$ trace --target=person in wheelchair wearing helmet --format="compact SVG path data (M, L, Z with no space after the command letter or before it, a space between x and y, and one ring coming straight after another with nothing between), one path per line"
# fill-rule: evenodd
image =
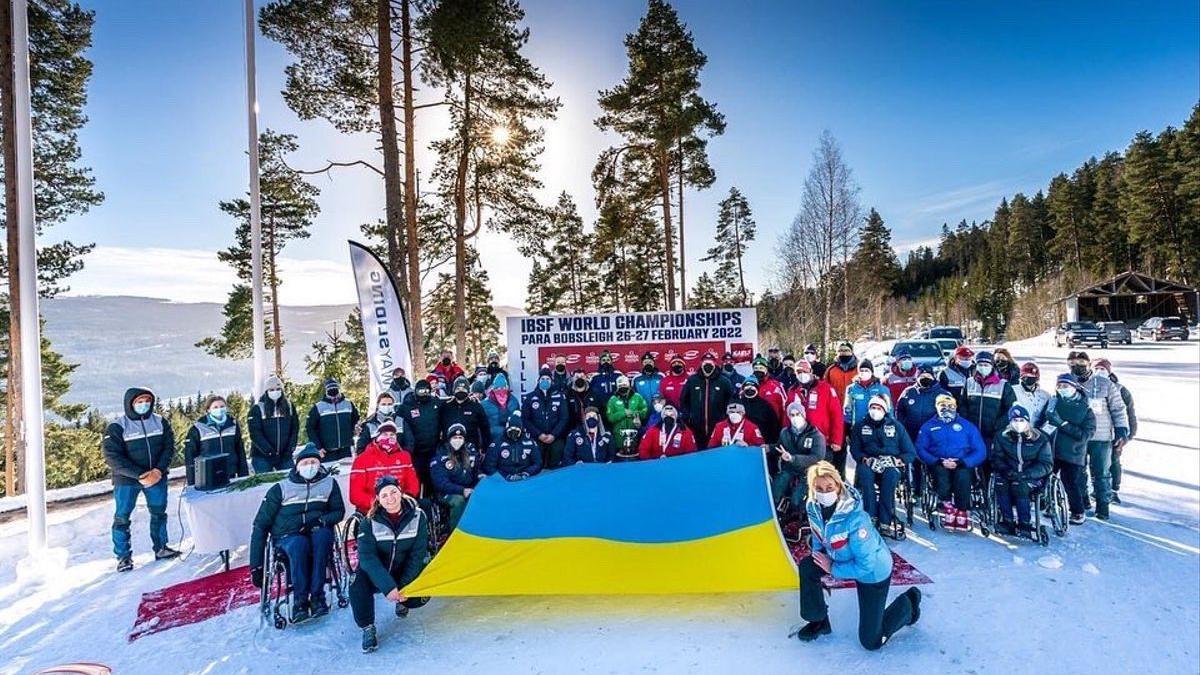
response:
M291 622L296 623L328 614L329 609L324 590L327 566L333 554L334 527L344 519L345 507L339 486L330 473L322 467L320 452L311 441L297 454L295 466L286 478L268 489L253 521L250 548L250 568L252 581L257 588L262 588L264 576L264 557L268 534L274 547L286 557L292 591Z
M378 646L375 624L375 594L379 593L395 605L396 617L406 617L409 608L422 606L427 599L406 597L401 590L415 579L428 563L428 541L430 529L427 517L412 497L405 494L394 477L386 474L376 484L374 501L366 516L366 521L359 526L356 538L359 569L349 589L350 602L355 622L362 631L362 649L364 653L373 652Z
M614 458L614 437L604 427L599 410L593 406L584 410L582 423L568 434L564 451L563 466L571 466L577 463L611 463ZM627 432L631 431L636 433L636 429L626 429ZM610 408L615 397L609 403Z
M850 451L856 462L855 483L861 495L863 508L885 535L899 537L900 533L895 526L895 493L905 469L915 458L915 448L904 427L890 415L888 401L882 396L874 396L869 400L866 418L857 423L851 431ZM875 492L878 485L878 498Z
M448 509L450 529L455 529L478 482L484 476L483 463L475 446L467 441L465 427L460 424L453 424L448 430L448 438L441 451L431 464L432 482L438 498Z
M522 415L518 412L510 416L505 431L504 439L493 440L486 454L484 466L486 475L498 474L508 481L522 480L538 474L542 469L543 457L538 445L526 434L522 421Z
M945 527L964 530L970 528L971 490L974 469L987 459L987 447L977 427L957 413L957 400L949 394L941 394L935 400L937 415L922 426L918 434L916 449L919 458L926 465L934 483L941 510L942 521Z
M1047 436L1032 426L1029 413L1022 405L1014 405L1008 412L1008 426L998 434L993 441L989 458L995 482L995 494L1000 514L999 531L1005 534L1018 534L1033 538L1031 495L1041 489L1053 468L1053 453ZM1014 506L1016 513L1015 521L1013 516Z
M808 492L806 475L809 467L824 459L826 455L826 439L817 427L808 423L805 404L795 400L787 408L789 423L779 435L780 472L772 479L772 497L778 511L786 516L793 513L806 517L804 505Z

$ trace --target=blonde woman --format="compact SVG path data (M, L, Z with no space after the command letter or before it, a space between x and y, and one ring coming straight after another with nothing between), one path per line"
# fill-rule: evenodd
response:
M811 553L800 562L801 617L807 622L795 635L803 641L811 641L832 631L820 578L826 573L837 579L848 579L856 582L859 608L859 641L868 650L877 650L900 628L916 623L920 615L921 592L915 587L910 588L884 609L889 590L892 565L891 554L862 507L859 492L845 484L833 464L821 460L809 468L807 475L808 492L807 511L812 532Z

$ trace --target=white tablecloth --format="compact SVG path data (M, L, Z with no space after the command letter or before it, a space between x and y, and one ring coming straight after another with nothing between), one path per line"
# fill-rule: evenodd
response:
M217 553L249 544L254 517L267 491L273 484L268 483L241 490L199 491L188 487L182 494L181 501L193 540L195 552L205 554ZM350 464L339 465L339 474L335 476L344 501L347 515L354 511L349 501L349 478Z

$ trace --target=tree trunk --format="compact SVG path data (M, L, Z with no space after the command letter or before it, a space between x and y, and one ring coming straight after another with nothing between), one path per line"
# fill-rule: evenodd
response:
M455 280L454 313L456 357L460 359L465 355L466 345L465 292L466 270L466 232L465 227L467 203L466 186L470 148L471 102L471 78L468 72L464 80L463 117L460 130L460 152L456 175L454 200L455 208Z
M408 374L413 382L427 367L424 351L424 340L420 270L420 246L417 217L417 206L418 198L415 173L415 127L413 93L413 75L410 0L400 0L401 16L404 139L404 213L407 249L408 295L408 324L413 373Z
M673 232L670 201L671 193L668 156L665 150L660 150L658 163L664 227L665 275L666 309L670 311L675 310L675 281L673 239Z
M17 171L16 143L13 132L15 124L13 46L11 2L4 2L0 8L0 58L4 59L0 71L4 80L0 84L0 104L3 108L0 118L2 136L5 185L5 218L7 246L8 279L9 331L6 410L7 420L4 437L6 466L5 479L6 494L11 496L22 492L22 481L16 467L24 465L25 436L23 424L23 407L20 392L21 355L19 297L17 182L13 179Z
M740 207L735 202L736 213L735 211L733 228L735 239L735 253L737 261L738 272L741 303L743 307L747 305L747 295L745 286L741 244L740 243Z
M407 295L408 276L402 273L406 265L406 260L401 251L401 232L406 231L402 216L400 165L394 98L393 63L390 0L376 0L376 27L378 47L378 104L381 129L381 144L384 163L385 203L385 237L387 244L388 266L393 278L402 285L401 295ZM416 246L415 242L405 241L405 247Z
M268 281L271 289L272 329L275 364L275 374L282 377L283 373L282 346L282 334L280 322L279 296L278 295L279 281L277 273L276 246L276 230L273 216L269 219L268 234L268 271L269 277ZM255 397L262 392L254 392Z
M677 141L677 149L679 156L677 181L678 185L678 210L679 232L679 246L680 258L679 262L680 278L680 309L687 309L686 262L684 219L684 196L683 155L681 137Z

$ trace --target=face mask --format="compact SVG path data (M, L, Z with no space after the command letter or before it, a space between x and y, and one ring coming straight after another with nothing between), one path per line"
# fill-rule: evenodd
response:
M956 363L963 369L967 369L971 367L972 363L969 359L956 359Z
M282 397L283 391L279 389L273 389L267 391L268 398L273 401L278 401Z
M1029 424L1028 420L1021 419L1017 419L1012 422L1012 426L1013 430L1020 434L1025 434L1029 429Z
M705 375L711 375L715 369L714 364L710 363L704 363L701 368L701 369Z
M753 398L757 396L758 390L752 386L750 387L743 387L743 395L747 398Z
M382 404L378 406L378 412L382 415L387 416L391 416L394 412L395 404Z
M628 395L630 391L629 387L623 386L617 388L617 394L623 397Z
M340 393L340 389L336 388L330 388L326 390L326 396L330 398L336 398Z
M447 366L451 365L451 359L448 357L443 357L441 361L442 366Z
M806 353L804 356L805 361L809 362L810 363L815 362L816 358L816 354Z
M768 378L767 370L765 368L763 369L754 371L754 375L759 382L765 382Z
M846 364L850 363L853 357L851 354L839 354L838 359L840 363Z
M586 391L588 387L588 384L586 380L576 380L573 386L576 391L581 392Z
M465 442L465 439L461 437L452 437L449 441L450 445L453 450L458 450L462 448Z
M777 358L770 358L768 361L769 368L776 369L780 367L780 360Z
M226 408L222 407L218 408L211 408L208 414L211 420L219 423L225 420L227 413Z
M989 375L993 372L993 365L986 363L981 363L976 365L976 372L985 377Z
M398 447L397 439L393 436L387 437L380 436L377 442L381 449L390 453L395 451Z
M918 378L918 385L922 388L928 388L933 385L934 377L927 375Z
M654 373L655 367L651 364L647 364L642 367L642 372L648 375Z
M671 373L678 375L684 373L684 366L676 364L671 367Z
M735 425L741 423L743 416L741 413L729 413L728 418L730 423L735 424Z
M785 363L784 367L784 371L788 373L794 373L794 365L786 365Z
M320 464L306 463L297 468L299 475L306 480L311 480L316 476L320 469Z
M1108 378L1110 373L1107 369L1101 368L1096 368L1094 372L1095 375L1101 378Z
M398 391L402 391L408 389L411 383L404 377L393 378L392 384L392 388Z
M1009 361L1006 359L1001 358L997 358L995 361L995 367L1003 369L1008 365Z
M803 372L798 375L799 382L803 384L809 384L813 379L813 375L807 372Z
M883 419L885 415L884 411L878 408L871 408L868 412L871 419L875 421L879 421Z
M460 402L465 401L468 397L468 392L462 391L458 391L454 393L454 399Z
M600 421L595 417L588 417L585 421L586 427L590 429L594 429L598 427Z
M653 405L655 412L662 414L661 413L664 406L662 402L658 402Z
M907 358L900 361L900 369L906 371L911 369L913 364L912 360Z
M1087 377L1089 373L1087 365L1080 364L1070 365L1070 372L1077 377Z
M521 438L522 433L520 429L516 428L510 428L506 430L506 437L510 440L516 441Z
M420 390L416 390L416 395L418 399L422 400L426 400L430 398L432 392L428 389L422 389Z
M814 492L814 500L821 506L827 508L837 503L838 499L838 493L833 491L829 492Z
M538 383L539 389L544 392L549 390L551 383L548 379L541 379Z
M150 411L151 407L151 402L138 402L133 405L133 409L135 413L140 416L146 414Z
M1076 390L1072 387L1066 386L1068 387L1061 387L1057 389L1058 394L1062 397L1068 399L1073 398L1076 394Z
M560 373L564 373L566 372L566 368L565 364L557 364L555 368L556 372Z
M676 419L674 412L670 414L663 414L663 423L669 427L675 425Z
M498 361L493 360L488 363L489 372L494 372L499 370L499 366Z
M956 411L948 408L944 409L939 409L938 413L938 417L944 422L949 422L953 420L956 415Z
M1021 378L1021 382L1022 386L1028 390L1032 391L1036 387L1038 383L1038 378L1031 376L1026 376Z
M859 372L859 380L862 382L869 382L873 377L873 372L864 370Z
M791 415L790 418L790 422L792 427L797 430L803 429L806 425L806 418L802 415Z

